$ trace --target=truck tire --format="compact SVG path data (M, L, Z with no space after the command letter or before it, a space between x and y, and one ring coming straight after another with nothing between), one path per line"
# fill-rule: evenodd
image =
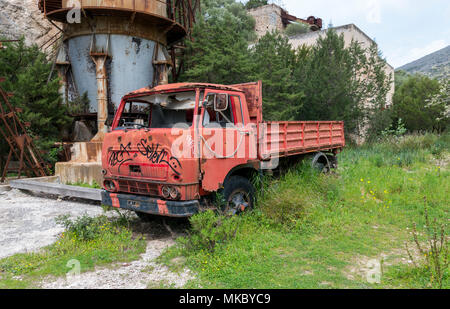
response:
M328 158L324 153L320 152L319 152L315 154L312 160L311 166L316 169L320 171L318 172L325 173L329 173L331 169L331 166Z
M223 193L224 201L223 211L226 214L236 215L252 209L253 209L255 196L255 190L253 186L250 181L246 178L241 176L233 176L228 179L224 185Z

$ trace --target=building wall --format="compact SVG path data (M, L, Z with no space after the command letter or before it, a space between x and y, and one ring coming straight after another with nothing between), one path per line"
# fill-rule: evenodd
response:
M37 0L0 0L0 35L8 38L9 39L17 39L24 35L26 45L36 44L41 46L58 33L58 30L48 22L38 8ZM51 52L51 46L45 52Z
M280 31L284 30L284 25L283 25L281 16L282 8L274 4L270 4L265 6L253 9L248 10L248 13L253 16L256 22L255 28L258 38L264 36L267 32L271 32L276 30Z
M353 24L343 26L334 28L338 35L343 34L346 47L350 46L352 40L359 42L363 48L368 48L375 42L363 32L359 28ZM304 34L289 38L289 41L294 48L297 48L303 45L310 46L315 45L318 39L326 34L327 30L321 30L323 31L312 32ZM387 63L385 67L385 71L387 76L391 76L391 88L387 96L387 107L391 106L393 102L393 98L395 90L394 76L395 72L394 68Z

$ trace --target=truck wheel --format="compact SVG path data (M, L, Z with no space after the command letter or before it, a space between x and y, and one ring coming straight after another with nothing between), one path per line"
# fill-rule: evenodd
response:
M254 199L255 195L254 188L250 181L246 178L239 176L231 176L224 185L223 195L225 200L224 213L234 215L242 213L245 211L253 209L254 203Z
M329 173L331 169L330 163L327 157L324 153L318 152L320 153L315 154L315 155L312 160L312 167L318 170L322 173Z

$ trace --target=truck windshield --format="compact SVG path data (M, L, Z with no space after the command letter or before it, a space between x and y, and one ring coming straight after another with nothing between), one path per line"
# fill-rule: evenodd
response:
M195 105L195 91L183 92L163 94L155 94L126 102L124 109L120 117L118 129L133 128L137 129L146 128L171 128L178 124L183 124L192 125Z

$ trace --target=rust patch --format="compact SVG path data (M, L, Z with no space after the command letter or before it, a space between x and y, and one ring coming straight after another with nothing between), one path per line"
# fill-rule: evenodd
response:
M112 202L112 206L116 208L120 208L120 203L118 197L117 199L117 194L110 194L110 195Z
M157 201L159 214L164 215L169 215L169 213L166 202L167 201L159 200Z

